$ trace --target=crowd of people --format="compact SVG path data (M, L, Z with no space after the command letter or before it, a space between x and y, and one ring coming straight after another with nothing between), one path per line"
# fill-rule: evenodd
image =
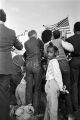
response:
M80 22L76 22L74 25L74 35L68 38L65 37L65 35L63 39L59 30L54 30L53 32L49 30L44 30L41 35L41 40L37 37L37 32L34 30L29 31L28 34L29 39L24 43L25 51L23 55L18 55L12 56L12 55L15 51L13 47L19 50L23 50L23 45L19 41L16 36L15 31L5 26L6 18L6 14L3 9L0 9L0 120L15 120L13 119L20 120L34 120L34 116L38 116L42 114L43 118L40 119L43 120L76 120L74 113L79 111L79 105L80 105L79 101L80 97L79 87L80 61ZM61 119L59 114L62 110L65 103L65 108L61 114L62 115ZM44 105L44 110L42 113L40 109ZM71 55L69 60L68 56L69 52ZM11 118L14 117L11 115L13 115L17 116L15 118ZM44 104L41 105L41 99ZM38 117L36 118L39 119Z

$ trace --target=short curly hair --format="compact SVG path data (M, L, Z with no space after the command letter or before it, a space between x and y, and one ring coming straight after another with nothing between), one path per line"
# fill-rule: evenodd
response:
M58 48L51 42L50 42L47 48L53 48L54 50L54 52L58 52Z
M53 30L53 35L54 39L56 39L60 38L60 31L59 30L55 30L54 32Z
M28 36L30 37L35 34L36 34L38 33L34 30L32 30L28 32Z
M52 31L50 30L44 30L42 33L41 37L43 42L46 43L50 41L52 36Z
M3 9L0 9L0 21L1 21L5 22L6 20L6 14Z
M80 22L76 22L74 25L74 33L78 31L80 31Z

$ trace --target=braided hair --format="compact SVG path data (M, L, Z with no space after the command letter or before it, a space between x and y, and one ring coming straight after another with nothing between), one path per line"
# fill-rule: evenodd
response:
M51 41L48 46L48 49L50 47L54 49L54 52L58 52L58 49Z

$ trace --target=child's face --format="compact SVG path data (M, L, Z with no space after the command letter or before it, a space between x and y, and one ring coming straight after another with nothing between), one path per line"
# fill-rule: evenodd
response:
M54 48L50 47L48 47L47 50L47 56L49 60L53 59L55 56Z

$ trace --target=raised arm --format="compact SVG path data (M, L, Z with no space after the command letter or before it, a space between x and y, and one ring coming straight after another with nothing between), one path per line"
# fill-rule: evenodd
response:
M62 39L62 47L66 50L70 52L74 52L74 48L72 44L66 41L63 41Z

